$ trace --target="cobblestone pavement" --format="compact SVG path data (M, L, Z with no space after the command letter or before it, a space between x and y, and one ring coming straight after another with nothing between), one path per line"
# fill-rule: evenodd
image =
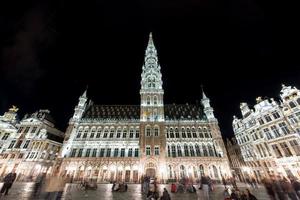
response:
M128 184L128 191L124 193L115 192L111 192L112 184L99 184L97 190L93 191L89 191L85 193L79 189L76 184L72 184L65 188L66 190L62 198L65 200L95 199L104 200L145 200L146 198L141 193L141 188L139 184ZM9 192L7 196L0 198L0 199L15 200L20 200L37 199L31 197L32 187L33 189L33 183L15 183ZM197 189L197 194L185 193L175 193L177 194L170 193L172 200L202 200L202 191ZM214 191L210 194L211 200L222 200L224 199L223 195L224 187L221 185L216 185ZM262 186L257 189L251 190L259 200L268 200L267 194ZM165 185L159 184L160 191L160 195L165 186L170 192L170 185ZM239 184L239 187L241 190L246 189L247 186L243 184ZM40 199L44 199L42 196Z

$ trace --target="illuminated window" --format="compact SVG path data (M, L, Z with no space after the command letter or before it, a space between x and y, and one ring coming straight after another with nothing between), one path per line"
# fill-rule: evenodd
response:
M177 145L177 155L178 157L182 157L182 153L181 146L179 145Z
M154 150L154 154L157 155L159 155L160 151L159 153L159 147L157 146L155 146Z
M89 157L90 155L90 153L91 149L87 149L86 152L85 157Z
M133 149L131 148L129 148L128 153L128 157L132 157Z
M154 134L155 136L159 136L159 129L160 128L156 127L154 129Z
M121 152L120 157L125 157L125 148L121 148Z
M147 137L151 136L151 131L150 127L146 127L146 136L149 136Z
M92 157L96 157L97 153L97 149L95 148L94 148L92 153Z
M289 148L285 142L281 142L283 143L280 143L280 145L283 150L286 157L288 157L292 156L292 154Z
M130 133L129 138L133 138L134 132L134 130L132 129L130 129Z
M151 155L151 147L150 146L146 146L146 155L149 156Z
M79 150L77 157L82 157L83 148L82 150L82 148L80 149Z

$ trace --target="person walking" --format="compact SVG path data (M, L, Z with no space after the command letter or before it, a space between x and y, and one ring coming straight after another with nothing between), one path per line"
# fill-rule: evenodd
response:
M300 199L300 182L299 179L298 181L296 177L290 177L291 183L299 199Z
M251 193L249 189L246 189L247 195L247 199L250 200L257 200L257 198Z
M264 178L263 181L263 183L267 192L267 193L269 196L271 200L276 200L276 195L274 190L273 187L272 183L270 179Z
M15 182L16 176L15 169L13 169L12 172L8 173L5 177L4 179L4 183L2 188L0 192L1 192L1 196L4 192L4 195L8 195L8 192L11 187L12 187L14 180Z
M64 188L66 184L66 178L65 180L64 176L59 176L58 171L51 176L51 178L50 176L46 182L45 190L47 193L46 198L44 199L49 200L60 200L62 196L64 189Z
M164 188L163 194L160 199L161 200L171 200L170 194L168 192L166 188Z
M204 175L204 176L201 177L201 187L203 192L203 196L205 200L209 200L209 179L208 177Z

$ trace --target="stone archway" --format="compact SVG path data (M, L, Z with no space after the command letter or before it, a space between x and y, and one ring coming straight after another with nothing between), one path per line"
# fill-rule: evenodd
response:
M148 176L152 177L153 179L156 175L156 167L154 163L152 162L148 162L145 166L145 175Z

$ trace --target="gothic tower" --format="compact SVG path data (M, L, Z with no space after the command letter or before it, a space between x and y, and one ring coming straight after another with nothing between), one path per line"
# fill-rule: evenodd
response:
M64 157L68 154L70 153L70 146L71 146L73 141L75 138L75 134L77 130L77 127L82 117L84 112L88 106L87 100L88 102L87 93L87 88L79 98L79 100L77 106L75 107L73 116L70 120L65 134L65 138L63 144L64 144L62 149L60 157Z
M141 159L141 163L147 175L154 175L160 177L161 173L160 169L165 167L160 165L164 163L166 139L165 140L164 127L164 109L163 96L164 92L162 86L162 76L160 70L160 66L158 62L157 51L154 44L151 32L150 34L148 44L146 49L144 63L142 72L141 77L141 87L140 91L141 101L140 110L141 134L140 139Z

